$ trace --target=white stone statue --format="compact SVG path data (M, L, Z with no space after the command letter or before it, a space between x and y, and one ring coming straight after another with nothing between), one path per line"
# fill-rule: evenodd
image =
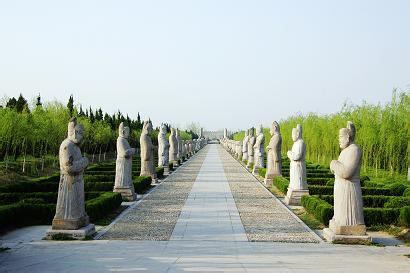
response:
M331 232L336 235L357 236L366 236L366 228L363 213L363 202L360 181L360 173L362 153L358 145L354 143L356 130L354 124L349 121L346 128L342 128L339 133L339 143L342 150L339 156L338 160L332 160L330 164L330 170L335 174L334 193L334 215L329 224L329 228ZM368 240L370 237L364 239Z
M193 140L190 140L188 145L189 155L192 156L194 155L194 150L193 146L194 148Z
M281 176L282 174L281 148L282 141L279 124L275 120L272 124L270 131L271 137L269 144L267 147L267 169L264 182L267 187L271 186L272 180L275 176Z
M243 140L242 147L242 161L244 162L248 160L248 148L249 134L249 130L245 130L245 136Z
M162 123L158 137L158 166L163 167L164 169L164 175L168 175L169 173L169 151L170 145L166 136L167 131L167 127L163 124Z
M178 167L178 141L176 135L176 130L173 128L171 128L171 133L169 137L169 142L170 146L169 151L169 160L173 165L174 169L176 167Z
M181 165L183 161L183 141L180 135L180 132L178 128L176 130L176 136L178 143L178 153L177 157L180 161Z
M254 150L253 145L254 147L256 139L254 136L254 129L253 126L250 130L249 128L248 150L247 148L248 154L248 158L247 167L249 170L251 166L254 162Z
M258 127L257 135L254 146L253 145L254 153L254 161L253 174L257 176L259 168L264 168L264 149L265 139L262 125L260 125L259 129Z
M154 146L150 136L153 130L151 121L144 121L142 132L140 138L141 161L141 169L140 176L151 176L153 184L157 183L157 178L154 163Z
M76 117L70 120L68 127L68 136L62 143L59 150L60 178L56 209L56 213L52 222L52 229L47 234L53 233L53 230L76 230L88 228L87 234L83 234L84 236L95 231L94 225L89 224L89 218L85 210L83 173L89 163L88 159L81 154L80 146L83 140L84 130L82 124L77 124Z
M137 197L135 193L132 177L132 158L135 153L135 149L130 147L128 140L129 139L130 131L129 127L124 126L122 122L119 127L119 136L117 139L117 151L116 170L114 192L120 192L124 200L131 201L135 201Z
M309 194L306 175L306 166L305 159L306 147L304 142L302 138L302 127L299 123L296 128L293 128L292 133L292 138L294 142L292 150L287 152L287 155L290 160L290 183L288 188L287 195L285 198L285 203L289 205L300 205L301 196Z

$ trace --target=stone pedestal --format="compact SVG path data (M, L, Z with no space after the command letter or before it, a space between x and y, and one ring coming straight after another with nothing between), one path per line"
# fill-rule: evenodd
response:
M309 190L297 190L289 188L288 189L287 194L285 198L285 204L287 205L298 206L301 204L301 200L302 196L307 195L309 195Z
M79 229L65 230L51 229L47 230L45 239L50 240L52 240L54 236L59 236L79 240L84 239L88 236L92 236L95 232L95 228L94 224L88 224L88 225Z
M354 235L352 234L348 235L342 234L338 234L335 232L330 228L325 228L323 231L323 235L327 241L334 243L349 244L367 244L372 242L372 238L364 232L364 234L365 235ZM363 229L363 226L365 232L366 228L362 225L357 225L359 226L353 226L349 227L349 230L353 230L356 229L360 231L360 233Z
M164 166L164 175L167 176L170 174L169 167L170 166Z
M113 192L121 193L122 199L128 201L133 201L137 200L137 195L135 192L134 188L128 187L120 188L122 187L118 187L114 188Z
M266 174L264 179L264 183L265 187L271 188L269 187L271 187L273 183L273 179L275 176L279 176L280 175Z
M259 169L261 169L257 166L254 166L252 172L252 174L256 176L259 175Z
M87 215L80 218L74 219L62 219L54 218L52 222L52 228L55 230L76 230L89 224L89 216Z

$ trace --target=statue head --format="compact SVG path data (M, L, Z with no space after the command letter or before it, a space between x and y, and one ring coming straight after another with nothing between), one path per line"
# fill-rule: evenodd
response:
M153 129L152 127L152 123L149 121L144 121L143 125L142 134L148 134L148 135L152 133Z
M302 139L302 126L299 124L297 124L296 128L293 128L292 133L292 139L294 142L300 139Z
M161 124L160 130L160 134L164 134L164 136L167 132L167 126L166 128L165 124Z
M263 134L263 127L261 124L257 129L257 135Z
M125 127L123 122L121 122L119 126L119 136L124 138L128 139L130 134L130 128L126 126Z
M245 130L245 137L247 137L249 133L249 130Z
M176 130L176 136L179 137L180 133L178 127Z
M68 139L69 139L76 144L78 144L78 145L82 143L84 136L84 128L82 124L77 124L77 120L75 117L71 119L70 120L68 124Z
M254 128L253 127L249 129L249 135L250 137L254 136Z
M279 122L274 121L272 124L270 131L270 133L272 136L278 134L280 134L280 127L278 123Z
M354 125L353 122L349 121L348 120L347 127L345 128L340 129L339 134L339 144L340 148L344 149L346 148L353 143L354 143L356 130Z

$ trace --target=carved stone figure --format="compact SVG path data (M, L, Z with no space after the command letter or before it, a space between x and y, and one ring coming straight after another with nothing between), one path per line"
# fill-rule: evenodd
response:
M258 127L257 135L254 146L253 145L254 153L254 161L253 174L257 176L259 168L264 168L264 150L265 138L263 132L263 128L261 124L259 128Z
M339 143L342 150L339 156L338 160L332 160L330 164L331 171L335 174L334 193L334 215L332 219L329 223L329 228L325 233L325 237L333 241L340 235L342 240L355 240L360 239L366 241L370 240L370 236L366 236L366 229L363 212L363 202L360 181L360 173L362 153L358 145L354 142L356 130L354 124L349 121L346 128L342 128L339 133Z
M135 201L137 197L135 193L132 177L132 157L135 153L135 149L130 147L128 140L130 133L129 127L125 127L122 122L119 127L119 136L117 139L117 149L116 172L115 181L114 192L118 192L122 194L123 199L130 201Z
M164 167L164 175L168 175L169 173L169 151L170 145L166 136L167 131L167 127L163 124L162 123L158 137L158 166L160 166Z
M251 166L254 162L254 150L253 146L255 145L256 139L254 136L254 128L252 127L249 131L248 136L249 134L248 145L248 150L247 148L248 154L248 160L247 167L249 170Z
M87 235L91 234L95 232L95 228L93 224L89 224L89 218L85 210L84 193L84 186L83 173L89 163L88 159L82 156L80 146L83 140L84 130L82 124L77 124L76 118L72 118L68 125L68 137L62 143L59 150L60 178L56 209L56 213L52 222L52 229L47 231L47 238L50 238L53 234L60 233L64 233L73 237L78 237L83 238Z
M169 142L170 146L169 153L169 160L172 164L173 162L173 168L178 167L178 141L176 136L176 132L174 128L171 128L171 133L169 137Z
M141 160L141 169L140 176L151 176L152 180L152 183L157 183L157 178L154 163L154 146L151 139L150 134L152 133L153 129L151 121L144 121L142 132L140 138Z
M266 186L271 187L272 179L276 176L281 176L282 174L281 148L282 141L279 124L275 120L272 124L270 131L271 137L269 144L267 147L267 169L264 182Z
M309 194L306 176L306 166L305 159L306 147L304 142L302 138L302 127L299 123L296 128L293 128L292 133L292 138L294 142L292 150L287 152L287 155L290 160L290 182L285 200L285 203L289 205L300 205L301 196Z
M181 165L183 161L183 141L180 135L179 129L177 127L176 132L176 136L178 143L178 153L177 157L180 161Z
M245 136L243 140L242 147L242 161L244 162L248 160L248 148L249 134L249 130L245 130Z

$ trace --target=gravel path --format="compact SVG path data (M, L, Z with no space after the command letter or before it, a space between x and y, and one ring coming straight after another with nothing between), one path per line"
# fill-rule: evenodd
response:
M251 173L250 173L226 151L219 145L219 154L224 166L225 175L229 182L230 188L233 196L249 241L297 242L301 242L318 243L319 241L315 235L313 235L311 230L302 223L275 197L263 188Z
M205 147L191 159L178 168L176 172L167 177L156 189L142 200L137 206L132 209L120 220L109 229L100 239L127 240L142 240L165 241L169 240L179 217L182 209L190 192L207 153L208 148Z

